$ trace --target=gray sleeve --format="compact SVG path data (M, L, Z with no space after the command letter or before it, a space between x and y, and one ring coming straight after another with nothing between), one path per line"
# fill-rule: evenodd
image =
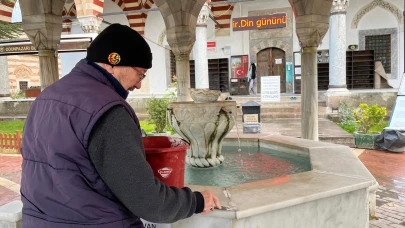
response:
M134 121L122 106L116 106L111 109L101 117L93 128L89 141L89 145L88 150L90 158L99 174L106 184L123 204L134 214L150 222L165 223L171 223L188 217L203 210L204 202L201 193L192 191L186 187L181 189L174 187L169 187L155 178L152 170L146 160L141 135L139 130Z

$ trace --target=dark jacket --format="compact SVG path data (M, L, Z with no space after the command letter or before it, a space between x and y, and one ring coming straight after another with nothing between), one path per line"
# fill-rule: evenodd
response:
M98 121L106 112L114 107L120 106L124 108L132 119L135 130L140 132L139 122L133 110L119 94L114 86L101 71L84 61L80 61L69 74L43 91L31 107L25 126L22 147L23 162L22 169L21 194L23 205L23 227L59 228L70 227L95 227L99 228L128 227L143 227L139 219L111 190L97 171L88 154L89 140L93 128ZM139 147L143 150L142 142L139 137L138 141Z

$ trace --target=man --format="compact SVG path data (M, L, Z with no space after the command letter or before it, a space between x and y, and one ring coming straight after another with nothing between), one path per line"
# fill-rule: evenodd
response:
M80 61L70 73L43 91L33 104L26 121L22 146L23 163L22 167L21 196L23 204L22 226L28 228L60 228L71 227L90 228L143 227L140 218L153 222L169 223L189 217L195 213L208 214L215 207L221 207L216 196L209 191L193 192L188 188L179 189L165 185L153 176L153 172L145 158L139 122L132 108L125 101L129 90L139 89L147 71L152 65L152 56L150 48L142 36L127 26L113 24L100 33L88 48L86 59Z
M253 95L257 94L255 92L256 76L257 72L256 71L256 67L255 63L252 62L249 68L248 78L249 86L249 94L252 95L253 93Z

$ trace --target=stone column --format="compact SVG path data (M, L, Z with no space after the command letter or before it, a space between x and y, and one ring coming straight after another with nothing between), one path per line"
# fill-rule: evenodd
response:
M178 97L178 101L191 101L190 90L189 56L196 39L196 25L198 16L206 0L178 0L174 1L160 0L155 0L155 3L162 15L165 22L166 28L167 40L177 60L176 69L178 84L177 93Z
M3 97L10 97L10 85L8 71L8 63L7 56L0 56L0 98Z
M39 54L40 68L41 76L40 80L41 86L41 90L42 90L51 85L58 80L59 80L59 76L58 63L57 52L53 50L39 50L38 56Z
M190 91L189 93L190 83L190 62L189 64L190 59L189 54L185 54L183 55L177 55L175 56L176 60L176 66L177 86L178 88L177 93L177 97L178 101L189 101L191 100Z
M195 88L209 88L208 66L207 51L207 20L209 16L209 9L207 3L205 3L199 15L197 20L196 35L196 40L194 48L195 70Z
M301 107L302 117L301 124L301 134L302 138L314 140L318 141L318 99L317 80L318 76L317 67L317 47L304 47L301 59L302 73L302 81L301 89L302 93L301 100Z
M103 20L102 18L94 16L95 15L92 15L88 16L84 16L78 17L81 27L84 33L99 33L101 28L101 24Z
M330 19L329 40L329 87L328 92L337 91L347 91L346 78L346 14L346 10L350 0L333 0L331 11Z
M318 140L318 96L317 79L318 75L317 70L317 48L327 32L329 27L330 11L332 5L332 1L314 0L310 4L306 4L304 0L299 0L295 1L291 1L294 6L294 10L296 14L296 30L299 41L303 51L301 59L302 66L301 113L301 136L305 139Z
M59 76L57 56L57 50L60 43L60 39L62 30L62 12L65 2L64 0L38 0L36 1L20 1L23 29L36 49L39 53L40 68L41 74L41 88L42 90L58 80Z

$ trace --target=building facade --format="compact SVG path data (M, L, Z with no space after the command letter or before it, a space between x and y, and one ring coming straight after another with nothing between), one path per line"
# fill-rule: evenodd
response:
M232 82L243 83L248 71L248 66L252 63L256 63L258 75L258 85L257 92L260 92L260 76L280 75L280 92L290 93L299 92L299 83L300 77L299 58L300 46L296 32L294 16L294 11L288 0L256 0L229 4L211 4L211 13L217 22L209 19L207 23L207 54L209 61L210 86L232 93L233 87ZM398 88L404 69L404 51L403 2L396 0L351 0L346 10L346 45L349 52L349 44L355 51L368 50L373 50L373 61L381 61L389 83L393 88ZM118 23L130 26L142 34L151 47L153 55L153 67L149 70L141 90L133 91L130 96L138 96L163 95L175 83L175 59L166 40L166 31L164 21L160 11L151 11L138 13L107 15L110 13L142 9L146 10L156 8L152 0L140 1L104 0L102 6L96 8L99 13L108 14L102 17L104 21L100 26L102 30L109 23ZM60 53L62 75L66 75L80 59L85 57L85 53ZM83 26L83 21L75 19L64 19L63 34L79 34L87 32L89 27ZM318 48L318 62L322 63L328 62L330 45L340 42L326 34ZM64 11L65 16L79 16L83 6L72 0L67 2ZM268 24L267 15L280 15L284 16L283 26L276 28L264 28L263 24ZM10 71L10 88L16 88L17 80ZM38 76L33 73L32 80L28 83L34 86ZM224 87L220 77L227 77L228 87ZM194 48L190 58L194 60L198 53ZM9 65L14 66L17 60L9 58ZM23 63L18 63L26 68L36 69ZM264 18L258 22L254 18ZM239 24L232 23L239 20ZM245 26L241 26L244 19ZM227 66L226 73L223 67Z

